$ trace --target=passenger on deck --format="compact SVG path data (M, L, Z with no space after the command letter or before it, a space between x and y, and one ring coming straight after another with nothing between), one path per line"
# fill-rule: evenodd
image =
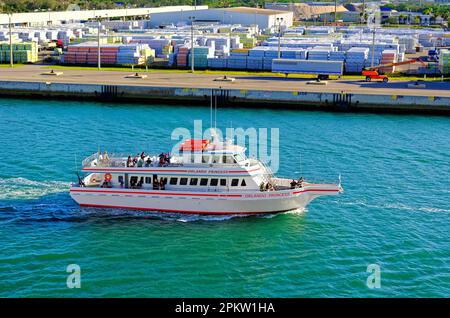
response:
M260 186L260 190L261 192L265 191L265 186L264 182L261 182Z
M166 162L165 158L165 154L163 153L162 152L159 156L159 166L164 166Z
M303 182L305 181L303 177L300 177L297 183L300 188L303 186Z
M147 157L147 159L145 163L145 167L149 167L150 166L152 162L150 157Z
M126 166L128 167L132 167L133 166L133 162L131 156L129 155L128 157Z
M144 163L144 160L141 158L140 158L137 163L137 167L142 167Z
M103 156L103 160L104 162L108 162L110 158L109 159L108 153L105 149Z
M292 189L293 189L297 186L297 182L293 179L290 184L291 188Z
M146 156L144 151L140 154L140 158L143 160L144 160Z
M163 178L161 178L160 181L159 186L160 190L165 190L165 183Z

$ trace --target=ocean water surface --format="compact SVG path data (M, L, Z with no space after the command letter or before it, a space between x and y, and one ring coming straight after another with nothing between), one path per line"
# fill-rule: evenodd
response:
M87 208L81 208L71 200L68 190L82 159L99 149L136 153L143 150L159 153L170 150L175 141L171 140L171 131L179 126L193 130L193 121L200 118L209 124L209 109L205 107L92 103L88 102L0 99L0 297L218 297L449 297L450 293L450 123L449 117L311 112L285 110L219 109L218 126L279 128L280 176L336 181L340 173L346 193L337 197L324 197L312 202L306 210L262 217L216 217ZM66 285L68 264L78 264L81 269L81 289L69 289ZM370 289L366 284L369 264L377 264L381 270L381 288Z

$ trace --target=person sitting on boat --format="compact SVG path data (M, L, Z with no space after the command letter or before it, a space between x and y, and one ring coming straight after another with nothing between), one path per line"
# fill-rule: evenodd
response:
M166 157L164 153L161 153L159 156L159 166L164 166L166 162Z
M144 163L144 160L141 158L140 157L137 163L137 167L143 167Z
M170 165L171 158L170 153L167 153L166 156L166 161L167 165Z
M150 157L151 156L148 156L146 161L145 162L145 167L149 167L151 165L152 161Z
M290 184L291 188L292 189L293 189L297 186L297 182L293 179Z
M303 177L300 177L297 183L298 187L302 188L301 187L303 186L303 182L305 181Z
M261 192L265 191L265 186L264 182L261 182L260 186L260 190Z
M144 151L140 154L140 158L143 160L144 160L146 156Z
M157 178L154 178L153 181L153 190L159 190L159 186L160 184Z
M108 162L110 158L109 159L108 153L105 149L103 156L103 160L106 164Z
M159 184L159 189L161 190L165 190L165 183L163 178L161 178Z
M127 167L131 167L133 166L133 162L131 156L132 155L129 155L127 161L126 165Z

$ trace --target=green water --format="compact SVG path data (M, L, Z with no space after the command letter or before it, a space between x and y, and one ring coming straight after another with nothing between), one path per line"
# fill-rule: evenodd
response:
M67 192L70 182L75 181L74 165L99 147L135 153L148 149L155 153L170 150L173 144L169 134L177 127L192 129L195 118L209 122L209 108L179 106L84 103L83 102L1 99L0 108L0 297L62 296L67 297L148 297L329 297L333 296L354 297L448 297L450 293L450 141L450 119L445 117L329 113L274 110L220 109L218 126L280 128L280 176L303 176L313 179L335 179L341 173L345 192L342 196L320 198L309 205L306 211L262 217L207 217L77 207ZM69 289L66 285L68 264L78 264L81 269L81 289ZM381 288L371 289L366 285L368 264L378 264L381 269Z

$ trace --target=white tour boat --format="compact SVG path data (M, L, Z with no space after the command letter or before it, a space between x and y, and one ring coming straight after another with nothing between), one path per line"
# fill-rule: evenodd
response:
M201 214L254 214L283 212L303 208L316 197L327 195L337 195L343 191L341 184L316 184L307 182L302 178L297 181L290 179L275 177L269 168L259 160L247 158L245 154L245 148L234 144L228 141L224 142L194 139L184 140L180 148L180 155L170 157L164 154L157 156L150 156L144 153L134 158L126 155L96 153L85 159L82 164L82 171L88 173L84 178L78 177L78 183L71 185L70 196L82 206L144 210L159 212L167 212Z

